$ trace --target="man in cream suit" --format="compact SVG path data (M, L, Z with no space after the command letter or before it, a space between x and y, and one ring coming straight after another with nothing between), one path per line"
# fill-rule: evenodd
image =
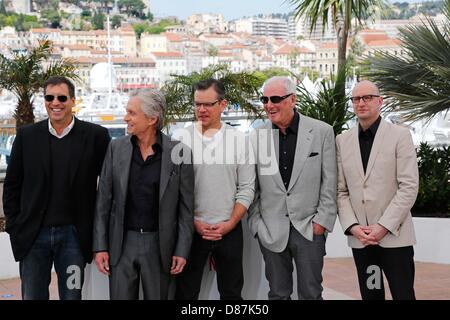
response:
M352 100L354 111L359 121L359 125L337 137L338 187L338 208L340 222L352 249L357 271L362 299L385 299L382 273L387 277L393 299L415 299L414 288L414 272L413 249L415 238L410 210L414 203L418 192L418 169L415 149L408 129L384 121L380 115L383 100L376 85L369 81L360 81L352 91Z
M322 299L322 278L323 258L325 254L325 231L332 231L336 217L336 170L334 133L332 127L325 123L302 115L295 110L296 85L288 77L273 77L265 82L261 99L270 122L266 125L254 131L251 138L257 165L257 175L259 187L259 194L249 210L249 225L252 233L258 238L265 263L265 272L270 288L268 295L269 299L290 299L293 289L293 259L297 269L297 286L299 299Z

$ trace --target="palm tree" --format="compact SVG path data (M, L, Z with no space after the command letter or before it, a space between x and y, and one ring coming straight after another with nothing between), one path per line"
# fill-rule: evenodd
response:
M193 104L193 85L197 82L212 77L220 80L224 83L226 93L225 98L231 106L238 104L243 111L247 112L250 116L261 117L263 110L256 107L252 102L258 98L258 91L265 80L254 74L245 72L235 73L231 72L226 65L214 65L204 69L200 72L194 72L189 75L172 75L173 79L165 83L161 90L165 93L167 105L166 117L165 118L166 123L181 120L192 120L194 111Z
M291 4L295 6L295 17L307 16L311 23L311 32L315 29L318 22L321 20L324 28L328 26L329 15L331 15L331 20L337 36L338 48L338 70L344 67L346 60L347 41L352 27L352 20L355 19L360 24L374 13L376 7L383 7L385 3L384 0L288 0Z
M385 106L391 110L395 109L407 111L406 120L430 120L435 115L450 108L450 0L445 0L443 11L448 21L441 31L433 20L428 19L421 25L410 25L400 30L400 38L402 42L402 48L407 54L402 57L386 53L379 53L375 56L369 57L367 61L370 68L366 75L378 84L385 94L393 98L386 101Z
M52 43L48 40L41 40L38 46L25 53L21 52L11 52L10 57L0 54L0 88L11 91L18 99L18 104L14 113L14 117L16 121L16 128L26 124L34 123L33 104L34 95L43 87L45 80L54 75L65 76L71 79L79 79L75 72L75 67L71 61L66 59L50 62L46 62L50 59L52 51Z
M347 68L342 68L338 70L336 81L322 80L320 84L320 90L315 94L308 91L301 82L297 87L297 101L296 105L298 109L302 114L325 122L332 126L336 136L344 130L348 128L348 121L354 118L355 114L349 111L348 99L345 94L343 96L342 92L345 92L345 81L347 74Z

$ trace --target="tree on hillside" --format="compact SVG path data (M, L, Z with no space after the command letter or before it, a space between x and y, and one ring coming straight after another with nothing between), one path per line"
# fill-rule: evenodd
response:
M144 9L147 8L142 0L118 0L118 5L120 9L125 11L128 15L129 16L133 16L141 18L145 17Z
M137 23L133 25L133 28L136 35L137 39L140 39L142 34L143 33L145 32L147 27L149 26L148 23Z
M7 14L5 6L4 1L1 1L0 4L0 14L6 15Z
M118 15L114 15L111 20L111 27L114 29L119 28L121 25L122 20L123 20L122 16Z
M95 2L99 3L101 7L103 12L107 12L108 10L109 4L113 2L114 1L106 0L92 0Z
M50 9L48 10L44 10L41 15L41 17L47 21L50 28L60 28L61 26L61 16L58 10L54 10Z
M106 19L105 15L101 12L98 12L96 11L93 16L91 21L93 29L96 30L103 30L104 28L104 23Z
M65 76L74 80L78 79L75 66L71 60L63 59L56 61L49 61L52 53L52 43L48 40L41 40L38 46L25 53L21 52L10 52L8 55L0 54L0 70L3 70L0 74L0 88L11 91L18 99L18 104L14 113L17 127L34 122L33 105L33 101L35 94L41 90L46 79L55 75Z

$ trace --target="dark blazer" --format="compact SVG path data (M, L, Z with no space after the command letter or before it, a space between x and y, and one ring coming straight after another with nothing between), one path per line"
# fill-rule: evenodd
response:
M172 261L172 256L180 256L187 259L189 254L194 230L193 221L194 193L194 176L190 150L178 141L172 141L166 135L162 134L162 151L159 202L159 233L160 253L163 271L169 273ZM106 154L99 184L94 225L94 240L93 251L108 251L112 267L117 264L122 253L124 229L125 208L128 188L128 181L133 148L130 135L112 141ZM173 162L171 156L174 150L184 151L184 161Z
M35 124L19 128L12 147L10 164L8 165L4 183L3 198L3 207L6 218L6 230L9 234L15 259L20 262L27 254L38 235L49 202L51 174L50 161L50 134L48 128L48 120L44 120ZM70 151L71 155L70 171L71 205L74 222L80 242L80 246L86 262L90 262L92 258L92 233L95 204L97 181L106 150L110 140L107 129L97 125L79 120L75 118L75 124L70 134L73 135L72 144Z

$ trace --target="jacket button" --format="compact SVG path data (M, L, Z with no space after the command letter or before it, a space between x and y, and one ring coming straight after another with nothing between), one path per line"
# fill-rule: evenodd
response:
M362 200L363 205L365 202L365 200Z
M289 217L289 214L285 214L286 217Z
M290 193L287 193L287 196L290 196Z

